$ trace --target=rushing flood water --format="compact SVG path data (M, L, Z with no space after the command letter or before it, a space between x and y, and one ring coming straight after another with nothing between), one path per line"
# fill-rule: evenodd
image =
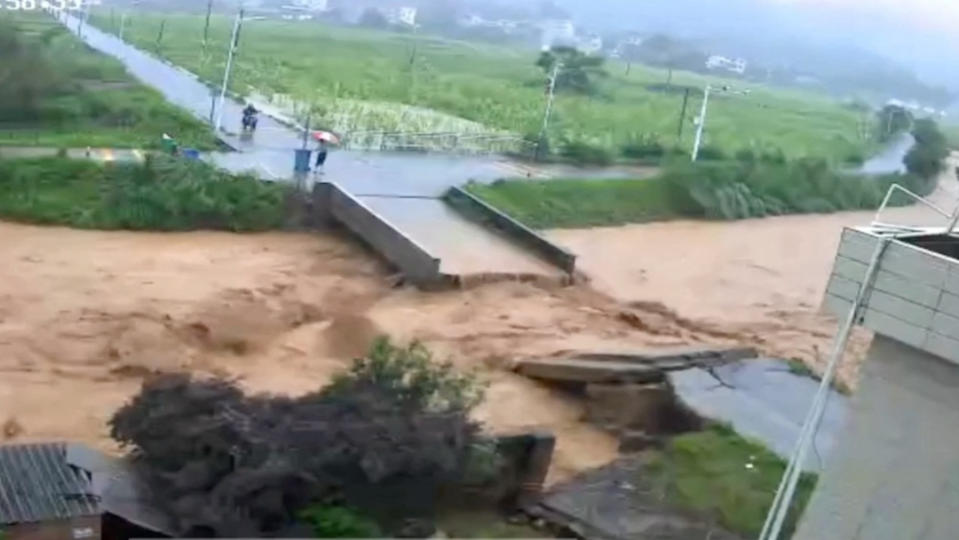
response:
M915 143L914 137L908 133L903 133L887 145L880 153L866 161L857 172L872 175L901 172L902 173L906 172L905 166L903 162L906 155Z

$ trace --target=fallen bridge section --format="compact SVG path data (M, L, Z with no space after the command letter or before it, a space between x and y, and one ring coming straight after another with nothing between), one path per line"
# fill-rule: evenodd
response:
M722 365L739 360L757 357L756 350L749 348L684 348L680 349L659 349L631 354L609 353L572 353L549 358L522 360L515 365L516 371L528 377L562 383L647 383L664 381L666 372L683 370L697 367L708 368Z

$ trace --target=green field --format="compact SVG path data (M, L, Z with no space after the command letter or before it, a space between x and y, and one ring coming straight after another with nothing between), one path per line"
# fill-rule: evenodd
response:
M192 162L162 155L150 155L145 163L106 163L64 158L25 158L0 160L0 219L95 229L162 230L191 230L198 229L240 231L258 231L282 228L299 214L288 207L289 185L266 183L252 176L227 174L199 161Z
M432 36L327 26L309 21L256 20L245 23L231 89L241 94L284 95L298 102L318 105L326 123L340 110L364 102L379 104L352 124L351 129L392 129L412 124L414 132L423 122L405 115L388 114L379 103L403 104L431 110L525 136L539 132L544 105L544 75L534 64L537 51L450 40ZM717 95L711 102L706 141L730 154L747 147L759 150L780 149L790 156L815 155L843 161L867 155L874 146L868 133L871 120L824 97L677 72L670 91L651 89L665 81L665 72L634 65L627 77L624 64L608 63L609 77L602 80L594 96L563 94L558 98L550 138L555 149L567 141L580 141L600 146L617 155L628 142L651 137L665 146L676 145L682 98L681 85L729 84L752 91L748 96ZM129 16L124 38L198 74L203 79L220 83L233 18L213 17L209 45L204 53L202 16L134 12ZM681 146L690 146L694 130L692 118L698 111L702 97L694 93L689 102ZM92 22L114 34L119 28L119 12L100 11Z
M0 145L11 146L157 148L163 132L174 134L184 145L204 149L215 149L216 142L208 128L181 110L166 103L162 95L140 84L128 74L120 62L89 49L52 19L38 13L0 11L0 48L4 48L2 61L13 73L5 73L0 64L0 81L6 81L0 89Z
M756 537L761 529L786 465L783 460L762 446L738 435L730 428L718 425L699 432L681 435L669 441L665 449L651 452L648 456L649 462L637 480L640 485L651 489L661 499L669 503L705 514L727 529L748 538ZM816 485L817 478L814 474L802 473L785 526L785 538L791 534Z

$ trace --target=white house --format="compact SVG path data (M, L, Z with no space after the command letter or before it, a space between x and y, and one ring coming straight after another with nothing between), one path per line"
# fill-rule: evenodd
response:
M733 59L718 55L711 55L706 62L706 68L713 70L723 70L739 74L741 75L745 73L747 66L747 61L741 58L737 58Z
M543 50L547 50L554 46L560 45L573 46L577 46L575 26L572 21L568 19L555 19L545 21L540 24L542 40L541 41Z
M580 38L577 49L587 54L594 54L600 52L603 47L603 41L601 37L597 35L593 35Z
M418 11L416 7L408 6L400 6L402 7L384 9L382 12L389 23L393 25L416 26L416 22Z

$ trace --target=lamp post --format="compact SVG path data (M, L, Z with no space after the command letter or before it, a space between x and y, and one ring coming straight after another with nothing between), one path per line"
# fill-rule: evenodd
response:
M214 125L214 130L218 131L221 129L224 106L227 89L233 65L242 24L246 20L248 21L261 20L266 17L252 17L244 19L244 11L241 7L236 17L231 37L228 53L227 62L225 67L223 81L219 97L217 108L216 119Z
M736 90L732 89L727 85L714 89L711 85L707 84L704 90L704 95L700 114L697 120L697 130L691 157L692 162L696 162L701 147L702 139L708 111L708 102L712 91L720 92L726 94L737 94L746 95L751 92L748 90Z
M542 148L546 140L548 132L548 128L551 117L555 95L556 84L558 76L563 67L560 61L556 60L551 74L548 81L547 94L547 101L544 116L543 124L536 150L536 158L539 159L542 157Z

